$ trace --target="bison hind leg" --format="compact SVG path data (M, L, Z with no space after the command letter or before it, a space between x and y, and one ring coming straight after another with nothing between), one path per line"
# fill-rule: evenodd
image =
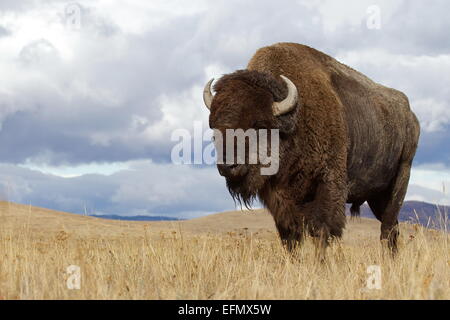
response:
M360 209L361 205L365 202L353 202L351 207L350 209L351 217L354 218L359 218L360 216Z
M377 218L381 223L381 233L380 238L382 242L387 244L394 256L397 251L397 241L399 234L399 229L398 216L404 200L406 193L410 176L411 164L412 160L408 160L400 163L397 175L394 179L392 185L385 192L381 193L376 197L368 201L370 207Z

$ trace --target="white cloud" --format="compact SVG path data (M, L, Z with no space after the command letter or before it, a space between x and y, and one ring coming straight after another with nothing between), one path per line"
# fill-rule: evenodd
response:
M127 1L126 4L122 1L115 0L111 1L97 1L93 5L92 0L80 1L81 5L88 7L94 7L97 12L103 16L107 17L115 23L123 32L133 34L141 34L153 30L165 23L170 19L175 19L181 16L193 15L206 11L208 1L200 0L196 0L190 1L187 7L185 1L179 0L171 1L161 0L143 1L137 0Z
M450 197L450 179L450 168L441 168L440 169L438 165L430 166L431 165L423 166L424 165L415 167L412 171L411 180L410 179L411 184L415 184L442 193L444 196L447 191L447 197Z
M71 166L66 165L58 166L51 166L43 164L36 164L28 162L28 163L18 165L19 167L26 168L31 170L38 171L45 174L59 176L57 177L68 178L79 177L85 175L91 174L106 175L111 175L118 172L130 169L131 164L132 165L133 161L128 162L121 162L99 163L93 163L76 166L71 165Z
M0 165L0 200L9 200L71 212L82 213L86 207L89 214L107 214L168 216L190 218L212 213L235 209L234 204L226 189L223 179L217 174L215 168L195 169L189 166L166 164L156 164L149 161L137 161L128 164L128 168L108 175L92 173L74 177L64 177L42 172L37 170L10 165Z
M411 173L410 184L406 200L411 200L424 201L429 203L433 203L441 205L450 205L450 167L442 163L431 163L429 164L419 165L413 168Z
M418 201L430 203L438 205L442 205L449 206L450 204L450 200L449 196L441 192L432 189L428 189L419 185L411 184L409 187L408 193L405 200L414 201Z
M348 0L344 2L332 0L321 0L309 1L308 0L299 2L308 7L318 9L320 14L324 32L331 33L338 31L340 27L344 27L354 29L362 26L366 26L366 21L369 17L368 12L368 8L375 5L379 7L381 16L382 23L388 23L390 20L394 12L402 5L402 1L372 0Z

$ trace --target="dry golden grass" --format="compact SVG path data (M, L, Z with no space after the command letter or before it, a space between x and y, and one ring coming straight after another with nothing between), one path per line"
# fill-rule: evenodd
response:
M2 202L0 208L0 298L5 299L450 299L450 262L448 234L409 225L401 225L402 236L399 256L394 259L385 254L378 240L379 225L376 221L364 219L349 222L344 240L329 247L325 264L318 262L311 241L307 240L294 258L280 246L270 215L261 210L251 214L230 212L182 222L133 222L111 221ZM372 265L380 265L382 272L382 290L366 290L367 268ZM81 289L69 290L66 282L69 275L65 272L70 264L81 267Z

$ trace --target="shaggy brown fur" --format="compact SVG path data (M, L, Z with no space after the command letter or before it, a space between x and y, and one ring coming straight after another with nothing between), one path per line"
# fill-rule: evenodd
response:
M273 215L280 237L290 250L302 239L305 230L322 240L324 246L331 237L341 237L345 224L345 202L352 203L352 214L358 214L360 205L367 201L381 225L381 239L386 240L392 250L396 251L398 231L398 214L403 202L409 179L410 169L417 146L420 131L418 121L410 109L407 97L402 93L375 83L360 73L324 54L307 46L291 43L280 43L258 50L249 63L247 69L222 77L215 86L216 94L211 105L210 126L225 133L225 129L273 128L280 129L280 170L275 176L260 176L260 165L243 165L238 175L229 175L222 165L218 165L220 173L225 176L231 194L247 203L257 196ZM271 107L274 101L281 101L287 96L287 89L279 75L285 75L296 85L299 93L299 101L295 110L278 118L273 115Z

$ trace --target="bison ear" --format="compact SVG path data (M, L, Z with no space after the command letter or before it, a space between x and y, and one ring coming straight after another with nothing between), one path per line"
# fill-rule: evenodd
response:
M289 115L285 115L278 117L278 120L279 126L278 126L281 137L281 138L285 138L290 135L293 134L296 129L297 123L298 122L294 120L298 118L290 114ZM295 111L294 114L296 113Z

